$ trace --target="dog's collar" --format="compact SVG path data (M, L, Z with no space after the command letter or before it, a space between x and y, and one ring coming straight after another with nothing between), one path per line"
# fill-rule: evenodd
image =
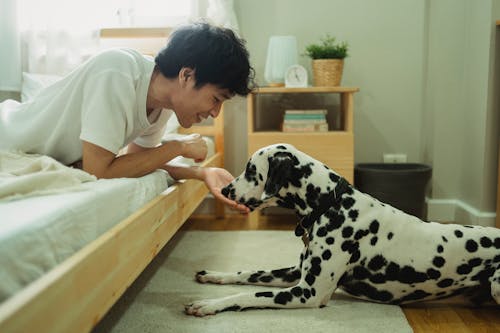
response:
M333 200L330 205L327 205L322 209L313 210L312 212L307 215L301 217L295 229L295 235L298 237L302 236L302 239L307 247L309 240L309 236L312 231L313 224L319 219L319 217L328 211L332 206L336 204L340 204L343 195L348 192L352 192L349 182L345 178L341 177L338 181L336 185L333 190Z

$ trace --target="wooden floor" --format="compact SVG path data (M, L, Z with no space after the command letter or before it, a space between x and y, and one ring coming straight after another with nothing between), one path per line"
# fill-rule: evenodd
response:
M413 305L404 306L403 310L415 333L474 333L478 332L491 333L500 333L500 307L473 308L462 306L437 303L417 303ZM228 215L226 219L215 220L208 217L200 216L194 217L188 220L181 229L183 230L253 230L257 229L247 223L247 219L241 216L235 215ZM272 218L266 218L264 215L259 222L257 230L293 230L295 226L294 221Z

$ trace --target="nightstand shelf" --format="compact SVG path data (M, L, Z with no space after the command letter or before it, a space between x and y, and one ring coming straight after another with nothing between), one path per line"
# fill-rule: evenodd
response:
M277 143L290 143L300 150L323 162L352 183L354 175L354 141L353 128L354 94L360 90L356 87L318 87L298 88L264 87L253 90L247 97L248 123L248 152L249 156L262 147ZM280 128L283 118L284 111L288 109L327 109L328 132L282 132ZM258 223L258 213L252 213L250 219Z

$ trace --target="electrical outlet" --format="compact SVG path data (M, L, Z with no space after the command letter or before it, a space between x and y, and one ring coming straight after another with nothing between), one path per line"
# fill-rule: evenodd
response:
M407 161L407 155L405 154L383 154L383 162L386 163L406 163Z

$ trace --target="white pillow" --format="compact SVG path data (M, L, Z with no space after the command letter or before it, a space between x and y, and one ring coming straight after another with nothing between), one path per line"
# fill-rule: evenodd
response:
M37 74L33 73L23 72L22 75L23 79L22 81L21 98L21 102L25 102L31 99L37 95L40 91L42 89L58 81L62 76L43 74Z

